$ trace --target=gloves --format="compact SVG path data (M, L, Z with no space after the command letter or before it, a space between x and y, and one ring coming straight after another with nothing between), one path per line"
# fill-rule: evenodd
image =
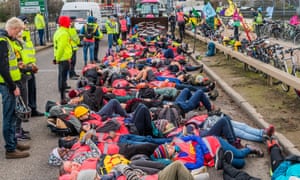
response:
M58 62L54 59L53 58L52 62L55 66L57 63Z
M38 71L38 67L34 64L31 65L32 71L33 73L37 73Z

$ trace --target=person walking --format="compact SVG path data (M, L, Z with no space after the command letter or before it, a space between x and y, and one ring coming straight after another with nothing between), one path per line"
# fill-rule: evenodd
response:
M178 17L176 17L179 30L180 40L181 43L184 37L185 31L185 24L184 13L180 10L179 9L176 15Z
M67 77L70 66L69 62L71 61L72 53L71 37L69 32L69 28L71 23L71 21L70 17L66 16L60 16L58 20L59 24L59 27L54 34L53 40L54 44L54 64L58 64L58 86L60 93L60 98L61 104L65 104L67 103L66 98L65 91L67 88Z
M77 80L79 76L80 75L77 75L75 71L75 67L77 59L77 50L79 49L78 46L80 43L80 39L77 33L77 31L74 25L74 22L76 18L75 16L72 16L70 17L71 21L71 25L69 29L69 33L71 37L72 53L71 64L70 62L69 78L72 80Z
M13 39L17 38L18 34L23 30L24 26L23 21L15 17L11 17L6 23L5 26L5 30L0 30L0 60L0 92L2 96L2 100L3 108L2 112L3 124L3 135L5 142L5 146L6 152L5 156L7 159L24 158L30 156L30 153L23 151L30 149L30 146L23 144L18 143L15 135L16 133L16 116L15 112L16 102L16 96L20 96L20 90L16 83L18 83L21 79L21 73L18 64L17 60L16 55L13 49Z
M38 31L39 36L40 46L41 46L45 45L44 40L44 36L45 22L44 18L40 11L38 12L37 13L34 19L35 27Z
M95 57L94 58L95 42L95 37L99 37L100 36L100 32L97 23L95 26L95 20L93 16L89 16L87 20L87 22L82 28L80 31L80 36L83 36L83 49L84 59L84 63L85 67L87 65L88 57L87 58L88 51L89 49L90 59L90 63L94 63Z

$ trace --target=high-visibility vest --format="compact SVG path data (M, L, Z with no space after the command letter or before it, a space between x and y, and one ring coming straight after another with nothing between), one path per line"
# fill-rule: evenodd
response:
M28 30L24 30L22 34L22 38L23 40L22 44L23 48L22 47L21 54L23 63L27 65L27 64L36 63L36 59L35 54L36 54L33 43L32 42L30 36L30 31Z
M108 20L105 25L107 33L108 34L114 34L116 26L116 23L114 22L110 22L112 21Z
M45 22L44 18L41 14L37 14L35 17L34 21L36 29L40 30L38 29L44 29L45 27Z
M0 41L6 41L8 45L8 53L9 69L10 75L13 81L19 81L21 78L21 73L18 67L18 63L16 55L13 49L13 43L8 37L2 36L0 37ZM5 83L5 81L1 75L0 76L0 83Z
M73 51L75 51L79 49L78 46L80 43L80 39L77 33L77 32L76 28L72 27L69 28L69 33L71 37L71 43Z

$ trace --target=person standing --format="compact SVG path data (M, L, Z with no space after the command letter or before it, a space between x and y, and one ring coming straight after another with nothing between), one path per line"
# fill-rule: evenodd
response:
M3 122L3 135L5 142L5 146L6 152L5 157L8 159L23 158L31 156L29 153L24 151L30 149L30 146L23 144L18 143L15 135L16 133L16 116L15 112L16 102L16 96L20 96L20 90L16 83L21 80L21 73L19 69L17 60L16 55L13 49L13 39L17 38L18 34L22 31L24 27L24 23L19 18L13 17L6 22L5 26L5 30L0 30L0 60L0 92L2 96L2 101L3 107L2 114Z
M61 104L65 104L67 103L66 98L65 91L67 88L67 78L68 72L70 68L70 63L72 55L72 51L71 38L69 31L69 26L70 28L71 21L70 17L66 16L60 16L58 20L59 24L59 27L54 34L53 40L54 44L54 64L58 64L58 87L60 92L60 96Z
M77 33L77 31L75 27L74 26L74 20L77 18L74 16L72 16L70 17L71 21L71 25L69 29L69 33L71 37L72 52L72 56L70 66L69 74L69 78L73 80L78 80L76 79L80 76L75 73L75 67L77 59L77 50L79 49L78 46L80 43L80 39Z
M176 22L176 18L173 12L172 12L169 17L168 20L170 24L170 28L172 39L173 40L175 40L175 34Z
M95 37L99 36L99 28L96 27L94 23L95 21L93 16L89 16L87 20L87 22L82 28L80 31L80 35L83 36L83 47L84 63L85 67L87 65L88 57L87 58L88 51L89 49L90 59L90 63L94 63L95 57L94 58L95 42Z
M109 16L111 17L107 20L105 25L108 37L108 51L109 53L113 45L113 38L116 26L116 24L114 20L114 17L113 16Z
M128 30L127 33L129 34L130 33L131 25L131 18L129 14L126 15L127 29Z
M36 55L35 49L33 43L31 39L31 33L29 29L26 26L29 22L28 23L28 18L25 16L21 16L17 17L20 18L25 24L25 28L24 29L22 33L22 42L23 48L21 52L23 64L27 66L28 72L26 72L27 77L28 75L27 88L27 98L28 105L31 109L31 116L34 117L42 116L45 114L43 113L38 111L37 108L37 101L36 80L35 75L38 71L38 68L36 64L36 60L35 53Z
M120 17L120 22L121 36L121 37L124 42L127 38L127 31L128 33L127 25L127 21L122 14Z
M180 10L179 9L176 15L178 16L176 17L179 30L180 40L181 43L184 37L185 31L185 24L184 13Z
M119 19L117 15L115 15L114 18L115 26L113 39L114 45L118 46L116 45L118 45L118 40L120 36L120 26Z
M98 23L97 25L97 20L95 17L94 22L95 29L96 27L98 32L99 32L99 35L97 36L95 36L95 44L94 55L94 59L96 63L100 63L99 58L98 60L99 46L100 41L103 37L103 34L100 29Z
M261 7L257 9L257 12L255 18L255 23L254 21L255 27L255 31L258 38L261 37L261 28L263 24L262 8Z
M45 45L44 40L44 36L45 22L44 18L40 11L38 12L37 13L34 19L35 27L38 31L40 43L40 47L41 46Z

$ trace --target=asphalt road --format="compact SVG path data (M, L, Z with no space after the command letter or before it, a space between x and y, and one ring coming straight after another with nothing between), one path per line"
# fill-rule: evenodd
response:
M31 118L28 123L23 123L23 127L31 132L32 140L28 141L31 146L30 152L31 156L29 158L9 160L5 159L5 152L3 138L0 138L0 179L11 180L53 180L58 178L58 167L52 167L47 164L48 156L52 149L57 146L58 137L52 134L46 127L46 117L40 117L38 118ZM40 69L37 75L38 107L39 111L44 111L45 103L49 100L59 101L59 95L57 85L57 66L52 64L53 52L53 48L48 48L37 53L38 65ZM265 158L247 158L247 162L245 170L251 174L261 178L262 179L269 179L268 172L269 156L266 154ZM243 120L248 119L239 107L235 105L231 99L220 89L220 96L215 103L236 120ZM78 74L83 66L82 49L79 49L76 68ZM222 179L221 171L217 171L212 168L209 170L211 179L215 180ZM107 49L106 37L105 36L100 45L100 57L102 57ZM74 88L76 81L67 81ZM265 149L265 145L260 145L261 147ZM0 123L0 128L2 127L2 123ZM0 116L2 120L2 112ZM0 111L3 109L0 106ZM251 125L256 125L252 123Z

